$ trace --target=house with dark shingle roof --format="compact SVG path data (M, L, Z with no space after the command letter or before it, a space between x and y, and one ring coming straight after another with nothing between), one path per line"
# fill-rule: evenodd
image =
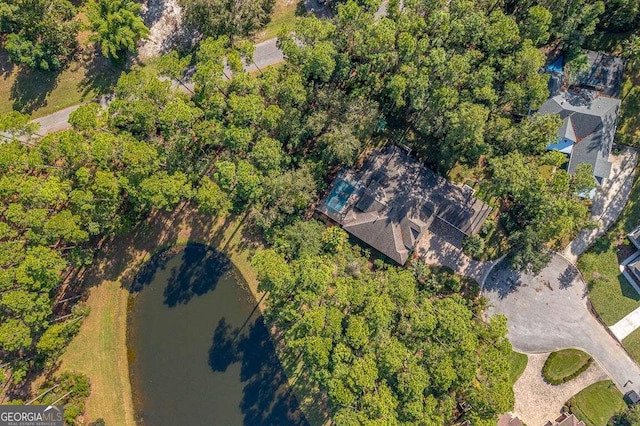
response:
M576 418L574 414L564 413L553 422L549 421L543 426L585 426L584 422Z
M548 146L548 150L557 150L569 156L568 171L572 175L580 164L586 163L592 166L593 174L599 184L611 175L611 164L608 159L613 145L620 100L616 98L619 92L625 63L621 58L592 51L585 51L588 67L576 76L568 91L564 85L565 77L561 65L562 57L546 68L555 84L550 84L551 97L542 105L538 112L542 114L557 114L562 118L563 122L555 141Z
M593 173L599 183L610 177L611 165L608 159L612 148L616 129L616 122L620 103L619 99L595 95L593 92L579 91L575 92L562 92L546 101L538 111L542 114L557 114L563 119L563 123L559 130L556 141L549 145L548 149L563 152L569 156L568 173L574 174L579 164L587 163L592 166Z
M635 280L638 287L640 287L640 225L628 235L629 240L633 243L638 250L634 257L630 258L630 260L624 262L622 266L627 269L631 276L631 279Z
M336 222L347 232L400 264L405 263L424 234L429 231L434 220L466 236L477 233L492 209L486 204L474 197L472 191L456 185L423 166L398 147L391 146L372 152L359 171L348 170L334 180L329 193L322 201L317 210Z

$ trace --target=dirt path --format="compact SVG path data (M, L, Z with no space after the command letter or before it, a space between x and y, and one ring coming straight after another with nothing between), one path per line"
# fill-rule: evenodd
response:
M578 377L564 384L555 386L545 382L542 376L542 368L549 354L528 355L528 363L525 370L514 386L515 402L514 413L528 425L542 425L547 421L557 418L564 403L574 395L591 384L608 378L605 372L595 362Z

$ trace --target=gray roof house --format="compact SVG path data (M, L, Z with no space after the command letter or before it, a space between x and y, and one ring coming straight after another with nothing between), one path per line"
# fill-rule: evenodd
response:
M465 235L477 233L492 209L474 197L470 188L465 189L456 185L423 166L398 147L390 146L380 150L374 151L367 159L359 171L350 170L340 174L334 181L330 192L322 201L317 210L339 224L344 230L400 264L404 264L434 220L444 223L448 228Z
M617 116L620 103L619 99L601 96L587 90L582 90L575 92L562 92L546 101L538 111L542 114L557 114L563 119L563 123L559 130L556 141L549 145L548 149L560 151L569 155L568 173L573 174L579 164L586 163L592 165L593 173L600 183L605 178L609 178L611 170L611 164L608 160L614 140Z
M629 263L626 266L630 272L634 275L637 281L640 286L640 252L639 250L636 257ZM640 251L640 226L632 231L628 236L629 239Z
M564 413L554 421L549 421L543 426L585 426L585 423L582 421L577 419L574 414Z
M620 57L609 55L594 51L589 50L585 52L588 66L585 70L576 76L574 85L595 90L606 96L617 97L620 91L625 65L624 60Z

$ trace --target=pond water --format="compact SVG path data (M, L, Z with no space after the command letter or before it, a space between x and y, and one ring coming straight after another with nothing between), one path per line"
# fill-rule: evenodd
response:
M210 248L199 245L189 245L179 252L165 252L158 255L142 269L133 285L128 317L128 346L131 378L137 421L146 425L303 425L307 424L291 391L255 302L243 281L225 256Z

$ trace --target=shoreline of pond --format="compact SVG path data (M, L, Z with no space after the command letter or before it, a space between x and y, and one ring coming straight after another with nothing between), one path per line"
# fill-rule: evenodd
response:
M174 410L193 404L192 411L197 411L200 392L192 392L193 382L181 392L173 393L167 389L183 387L182 378L189 378L206 393L213 394L227 389L223 399L229 399L229 403L216 406L224 424L237 424L241 416L246 424L273 424L273 419L290 424L307 424L262 317L262 311L255 293L241 272L226 254L209 245L198 243L186 243L163 248L148 260L140 269L132 283L127 304L126 335L127 360L135 420L139 423L146 417L153 420L153 414L144 411L152 407L152 411L162 411L168 402L183 399ZM214 334L213 344L209 349L209 371L198 361L205 350L204 339L209 336L213 323L201 330L203 324L212 318L218 321ZM180 355L176 355L173 345L166 345L166 340L176 340L181 353L195 347L181 365L185 372L180 378L175 370L171 375L171 365L181 363ZM180 341L180 321L190 325L191 340ZM148 337L153 329L166 330L167 335L153 340ZM257 410L255 399L262 406L276 407L272 410ZM187 314L192 311L190 319L185 322L176 313ZM173 362L162 366L161 358L174 357ZM197 273L207 270L206 276L198 278ZM172 415L172 411L165 411L163 418ZM152 355L144 345L153 346ZM231 407L237 402L241 412ZM220 311L227 312L220 318L216 318ZM153 378L153 387L149 387L149 378ZM154 347L164 345L157 353ZM253 348L262 348L259 355ZM153 405L164 398L164 403ZM149 297L156 300L151 305ZM158 423L157 419L148 424Z

